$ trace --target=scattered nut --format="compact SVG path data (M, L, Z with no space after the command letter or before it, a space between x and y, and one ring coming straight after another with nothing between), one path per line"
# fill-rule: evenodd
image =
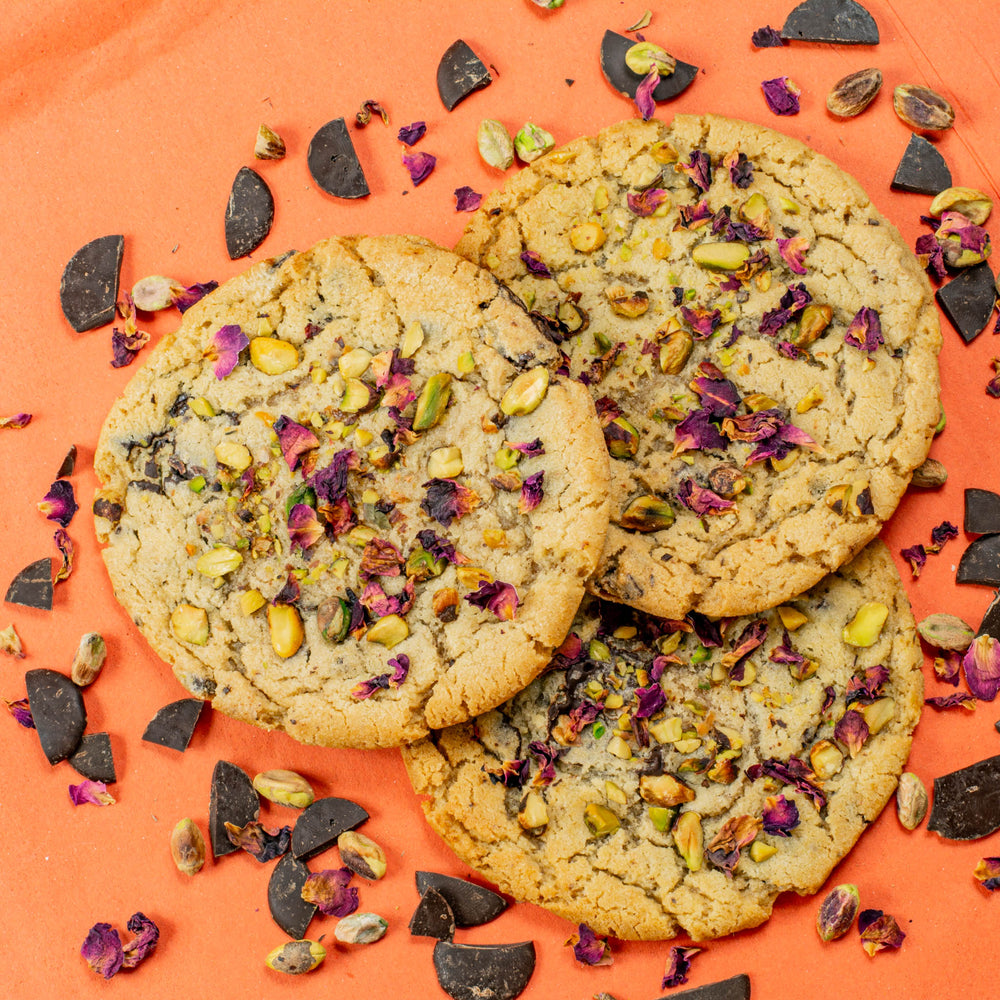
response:
M368 630L365 637L367 641L379 643L390 649L403 640L409 635L409 629L405 620L396 614L389 614L376 621Z
M684 330L677 330L667 334L660 342L660 368L663 373L675 375L680 373L692 353L694 341L692 335Z
M569 237L571 245L578 251L588 253L598 250L605 243L606 235L600 224L596 222L588 222L577 225L570 230Z
M929 800L925 786L918 776L910 772L904 772L900 777L896 792L897 815L901 824L908 830L914 830L920 825L927 813Z
M624 528L644 533L657 531L670 527L674 520L674 512L669 503L654 496L644 495L635 499L629 503L618 519L618 524Z
M375 913L367 912L356 912L339 920L334 930L334 936L338 942L349 944L369 944L379 940L385 933L388 925L387 921Z
M947 470L941 462L932 458L928 458L919 466L913 472L910 485L919 488L929 489L943 486L947 480Z
M858 115L870 104L880 90L883 80L882 72L876 68L867 68L845 76L836 83L827 96L826 104L829 111L838 117L846 118Z
M965 187L949 187L935 196L930 205L929 213L932 218L940 218L946 211L958 211L976 225L983 225L991 213L992 201L988 195L977 189Z
M325 958L327 950L318 942L305 939L286 942L270 952L265 961L267 967L275 971L296 975L309 972L316 968Z
M204 837L199 828L189 817L178 822L171 833L170 842L170 850L173 861L180 872L185 875L192 876L202 869L206 858L206 846Z
M639 786L639 792L642 799L650 804L666 807L677 806L695 799L695 792L683 782L667 773L660 775L644 775L640 777Z
M841 884L832 889L822 901L817 918L817 930L822 941L831 941L844 935L850 928L858 911L860 899L857 887L852 884Z
M71 680L80 687L85 687L94 681L102 669L106 655L106 646L102 637L96 633L88 633L83 635L73 661L71 672Z
M461 448L454 446L450 446L436 449L429 454L427 464L427 475L432 478L451 479L456 477L464 471L464 463Z
M919 622L917 628L921 636L931 645L943 650L966 651L975 637L975 631L959 617L946 613L936 613L926 617Z
M284 769L273 769L257 774L253 779L253 788L263 797L278 804L303 809L310 805L314 800L314 792L308 781L296 772Z
M529 790L522 803L518 816L519 825L524 829L529 831L539 829L547 825L549 819L545 800L537 791Z
M620 821L615 813L607 807L597 803L589 803L586 807L584 813L584 820L592 835L596 837L607 836L616 832L620 826Z
M226 546L220 546L206 552L197 560L196 567L197 571L212 579L219 579L238 568L243 563L243 556L237 551Z
M258 129L254 150L254 155L256 159L271 160L283 159L286 152L286 146L281 137L265 124L261 123Z
M384 852L378 844L366 836L355 831L346 831L338 837L337 844L343 864L352 871L364 878L371 880L381 879L386 874L386 861Z
M898 117L911 128L920 131L945 131L953 125L955 117L954 109L946 99L930 89L917 85L900 85L895 88L893 96L893 106Z

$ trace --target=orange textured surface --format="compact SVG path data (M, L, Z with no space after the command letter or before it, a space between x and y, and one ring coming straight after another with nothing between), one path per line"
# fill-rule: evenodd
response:
M115 601L91 529L92 453L105 412L135 370L111 368L110 326L76 335L60 313L58 291L63 266L78 248L99 234L124 233L123 289L154 272L192 282L225 279L248 266L227 257L222 222L230 186L239 167L254 164L275 193L275 225L254 260L305 247L330 234L407 231L453 246L465 223L451 192L465 184L484 194L504 178L479 160L474 139L481 118L500 118L512 132L530 119L564 142L636 113L603 81L597 51L605 28L622 31L642 15L645 1L572 0L548 13L523 0L353 2L312 0L10 0L0 21L0 235L5 344L0 369L0 417L27 410L35 418L24 430L0 430L0 588L25 565L54 551L52 524L35 511L71 443L80 449L73 483L83 507L69 528L78 558L50 613L0 603L0 630L13 622L26 648L24 661L0 655L0 698L23 698L25 668L69 669L81 633L98 630L108 640L108 665L86 696L90 732L109 731L119 773L113 807L71 806L66 787L80 778L65 764L50 769L34 735L0 712L0 916L5 994L12 997L138 995L159 998L316 996L410 998L439 996L428 939L411 938L405 926L417 901L415 869L467 874L425 824L397 753L318 750L206 713L184 755L141 742L143 728L159 707L185 694ZM960 28L944 2L869 0L882 35L877 48L802 43L754 51L749 40L755 27L783 24L791 0L746 4L677 0L656 6L644 36L703 69L690 89L657 114L716 112L776 127L806 141L855 176L912 245L930 199L890 190L889 183L910 134L891 109L892 86L918 82L942 92L956 108L956 126L937 141L956 182L999 196L1000 15L990 0L962 3ZM889 807L830 880L858 884L863 904L892 913L908 936L899 952L867 957L855 932L824 946L813 929L818 898L784 898L765 927L706 945L693 962L688 987L747 971L759 998L987 995L991 990L997 905L971 876L980 857L1000 854L1000 833L979 842L949 843L923 828L907 834ZM167 847L170 830L185 815L207 828L210 774L221 757L254 772L284 766L308 775L319 793L357 798L372 815L364 831L386 847L390 872L382 882L361 885L361 906L389 920L387 937L369 948L333 945L334 918L316 918L311 935L326 934L327 963L305 980L272 974L262 960L284 938L267 913L268 866L231 855L190 880L175 871ZM1000 489L1000 402L985 393L998 343L989 330L967 347L943 320L942 385L948 424L931 451L950 471L943 490L909 494L883 534L905 574L916 617L947 610L977 624L992 594L987 588L954 585L954 569L969 536L959 535L913 581L898 553L946 519L961 525L963 488ZM516 904L490 925L458 933L467 942L535 941L539 960L525 998L658 998L671 944L615 944L611 967L582 968L563 944L575 928L535 907ZM917 731L909 767L925 780L1000 751L1000 701L970 712L928 710ZM372 192L359 202L340 202L316 190L304 161L310 135L327 120L354 114L369 97L384 103L392 122L351 131ZM147 962L107 987L78 956L86 931L98 920L120 927L138 909L160 924L160 946ZM435 90L436 64L447 47L460 36L496 71L493 84L446 113ZM884 91L860 118L841 122L826 114L825 94L839 77L869 65L883 70ZM421 119L429 126L418 148L438 156L436 172L416 190L400 162L399 126ZM802 113L779 120L767 110L759 82L787 74L802 88ZM255 165L252 142L262 120L286 139L288 157ZM160 313L144 324L154 341L177 322L176 313ZM271 827L291 822L291 812L268 803L261 816ZM936 680L927 657L927 694L952 693Z

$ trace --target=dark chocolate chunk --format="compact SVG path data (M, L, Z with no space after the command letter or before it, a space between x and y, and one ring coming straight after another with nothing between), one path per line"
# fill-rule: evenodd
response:
M66 478L72 475L74 471L77 454L77 448L75 444L71 446L63 460L56 475L56 479Z
M1000 641L1000 592L998 592L987 609L981 622L976 635L988 635Z
M45 756L52 765L66 759L78 749L85 729L87 716L81 690L68 676L50 669L40 668L27 671L25 678L29 707Z
M964 493L964 521L963 526L965 531L974 534L993 534L1000 533L1000 495L992 491L978 488L967 488Z
M429 886L421 895L420 901L409 922L410 935L430 937L445 941L451 941L454 936L456 925L454 914L447 901L435 888Z
M229 840L225 824L229 822L240 828L258 818L260 809L259 797L249 777L240 767L220 759L213 770L210 799L209 832L214 857L217 858L240 850Z
M484 88L492 82L492 78L487 68L464 41L460 39L451 45L441 58L437 71L437 85L439 94L445 107L449 111L476 90Z
M63 271L60 286L60 302L64 315L76 332L83 332L111 322L115 314L124 244L123 235L108 235L91 241L75 253Z
M455 1000L511 1000L521 994L528 984L535 967L535 949L532 941L497 945L472 945L438 941L434 946L433 960L439 984L444 991Z
M987 261L964 269L961 273L941 287L935 294L935 298L949 320L966 343L971 342L984 330L993 311L996 295L993 273Z
M634 100L638 86L643 81L643 77L629 69L625 62L626 52L635 44L635 40L608 30L602 38L600 57L602 71L609 84L617 91L627 98ZM698 72L698 67L677 60L674 72L668 76L661 78L652 95L655 101L660 102L669 100L679 95L692 83Z
M661 1000L750 1000L751 993L749 977L745 974L740 974L725 980L705 985L661 998Z
M238 172L232 186L225 216L225 239L230 258L234 260L248 255L262 243L271 229L274 215L274 200L268 185L256 171L244 166Z
M912 134L891 183L891 188L910 192L934 195L952 186L951 173L942 155L930 141L920 135Z
M503 897L489 889L461 878L425 871L416 871L416 883L418 891L422 897L429 888L437 890L448 903L454 914L456 926L461 927L477 926L495 918L509 905Z
M204 706L204 701L193 698L185 698L169 704L160 709L146 727L142 737L144 741L164 746L182 752L187 749Z
M956 577L957 583L967 583L1000 586L1000 535L988 535L972 541L962 555L959 562Z
M953 840L969 840L985 837L1000 829L1000 754L934 779L933 802L927 828L946 838Z
M110 784L116 782L116 773L109 734L104 732L83 735L77 750L69 758L70 765L85 778Z
M874 45L879 43L879 33L877 25L869 12L854 0L806 0L791 10L781 30L781 36L786 40L796 40L845 44L859 44Z
M308 926L317 909L316 905L305 901L301 895L301 891L310 873L309 868L291 854L285 854L273 869L268 885L268 902L271 915L277 925L287 934L294 939L301 939L305 937Z
M31 564L20 571L12 581L5 595L6 602L47 611L52 610L53 586L50 558L46 557Z
M307 152L307 163L312 177L323 191L340 198L355 199L369 195L369 188L343 117L326 123L313 136Z
M300 860L306 860L333 845L341 833L357 828L368 819L368 812L352 801L340 798L327 797L316 800L299 815L293 830L291 847L293 855Z

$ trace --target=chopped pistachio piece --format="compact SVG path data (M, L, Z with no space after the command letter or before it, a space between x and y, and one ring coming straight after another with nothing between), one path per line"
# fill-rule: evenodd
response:
M231 469L236 472L244 472L252 463L252 457L248 448L244 445L237 442L227 441L222 441L213 450L218 463Z
M464 469L462 450L456 446L449 446L433 450L428 457L427 468L427 473L430 478L452 479L461 474Z
M543 366L538 366L518 375L501 398L500 409L505 415L525 415L534 411L541 403L547 391L549 383L549 371Z
M269 626L272 648L279 657L286 659L294 655L301 647L304 637L302 622L297 609L293 605L285 604L273 604L268 607L267 617Z
M409 629L405 620L397 614L391 614L385 616L374 623L368 630L366 634L366 639L371 642L379 643L390 649L406 638L409 634Z
M338 367L341 374L345 379L359 378L368 368L372 359L372 354L364 348L358 347L345 352L338 360Z
M554 147L554 139L552 135L531 122L527 122L516 134L513 141L514 149L518 158L524 162L531 162L539 158Z
M172 634L180 641L195 645L206 645L209 637L209 627L207 610L186 604L181 604L171 613L170 622Z
M591 253L601 248L606 240L605 231L599 223L591 221L577 225L570 230L569 236L570 242L575 250L585 253Z
M889 610L887 606L879 602L867 602L860 607L852 620L843 630L843 640L850 645L861 647L868 647L874 644L877 639L888 616Z
M977 189L966 187L949 187L935 196L930 205L929 215L934 218L939 218L946 212L952 211L960 213L975 225L983 225L991 213L992 201L988 195Z
M241 594L240 599L240 608L243 614L248 616L254 613L266 604L266 600L258 590L252 589Z
M220 546L205 553L197 560L196 567L197 571L212 579L219 579L238 568L243 563L243 556L234 549L224 546Z
M547 808L544 798L535 790L529 790L522 803L518 815L519 826L526 830L536 830L546 826L549 820Z
M259 371L269 375L277 375L285 373L295 368L299 362L299 355L298 350L293 344L272 336L257 336L250 341L250 361Z
M700 813L692 811L686 811L681 813L673 827L672 835L676 849L684 860L689 870L695 872L701 869L704 858L704 837Z
M669 503L653 496L641 496L630 502L618 520L620 526L627 529L645 533L657 531L670 527L674 520L674 512Z
M592 835L596 837L607 836L616 832L620 827L620 821L616 814L607 807L597 803L589 803L586 807L584 813L584 820Z

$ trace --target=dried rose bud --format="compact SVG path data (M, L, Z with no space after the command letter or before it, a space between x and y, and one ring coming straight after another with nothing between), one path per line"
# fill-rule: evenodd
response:
M822 941L831 941L843 936L851 927L859 907L859 892L855 885L846 883L837 886L829 892L822 902L817 917L817 930Z

